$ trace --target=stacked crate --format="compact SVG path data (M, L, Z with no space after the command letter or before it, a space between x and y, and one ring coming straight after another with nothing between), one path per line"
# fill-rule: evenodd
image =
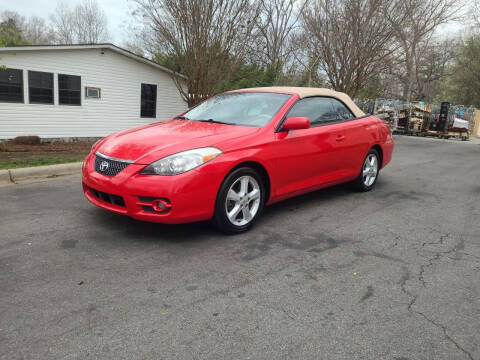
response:
M409 123L409 116L410 110L408 104L402 104L398 106L397 115L397 123L395 127L395 128L399 130L404 130L402 131L407 132Z
M431 115L432 109L431 105L425 104L420 102L412 104L411 116L409 122L409 131L414 132L424 132L429 126Z
M409 122L409 131L414 132L419 132L423 131L424 125L424 120L420 118L411 118Z

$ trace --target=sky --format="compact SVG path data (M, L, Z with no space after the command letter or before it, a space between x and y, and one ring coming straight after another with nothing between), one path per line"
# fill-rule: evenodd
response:
M112 42L118 45L120 45L129 38L127 28L127 24L131 18L129 13L133 7L132 0L98 0L99 4L106 13L108 19L109 31ZM53 0L0 0L0 11L7 10L15 11L24 17L37 16L48 20L49 15L53 13L57 5L61 1ZM76 0L65 1L63 2L68 4L72 7L80 1Z
M109 31L112 42L117 45L122 46L125 41L129 40L128 27L128 23L132 21L130 14L134 6L132 0L98 0L99 4L106 13L108 19ZM17 12L26 17L35 16L41 17L48 21L49 15L53 13L57 5L61 0L0 0L0 11L5 10L12 10ZM438 37L450 37L465 26L458 23L452 23L441 26L437 31ZM72 7L81 0L62 0Z

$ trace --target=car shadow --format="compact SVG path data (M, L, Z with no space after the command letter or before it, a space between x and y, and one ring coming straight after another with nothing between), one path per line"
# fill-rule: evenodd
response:
M338 199L342 197L356 194L356 193L349 184L341 184L335 186L311 192L291 198L279 202L266 207L263 215L275 217L287 216L290 211L302 208L308 208L319 205L325 205L324 203Z
M219 239L221 240L232 236L221 233L208 221L173 225L151 223L140 221L121 215L109 212L97 208L91 210L91 220L95 226L110 232L123 234L127 238L144 242L156 242L160 241L184 244L193 244L208 240ZM277 222L281 223L284 218L290 216L291 212L301 208L306 210L322 206L327 206L331 202L347 196L362 196L362 194L354 191L348 183L339 185L319 190L305 194L276 203L266 207L260 219L252 231L239 235L234 235L232 237L241 236L258 235L258 232L262 232L262 225L268 222ZM381 181L377 186L379 191L382 188Z
M118 234L122 234L122 238L130 239L143 242L160 241L179 243L193 243L220 233L216 233L214 227L207 221L175 225L151 223L133 219L126 216L109 212L96 208L93 218L96 226L104 228L108 231L114 232Z

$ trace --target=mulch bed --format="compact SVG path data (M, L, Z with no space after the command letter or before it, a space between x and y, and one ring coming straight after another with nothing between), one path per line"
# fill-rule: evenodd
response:
M36 145L16 144L11 141L8 141L4 143L0 143L0 160L23 160L40 158L61 156L62 157L74 157L82 160L89 152L94 141L83 141L69 142L57 141L49 143L43 143Z

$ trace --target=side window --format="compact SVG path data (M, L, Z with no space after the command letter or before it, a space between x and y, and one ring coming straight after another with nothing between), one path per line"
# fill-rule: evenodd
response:
M34 71L28 71L29 89L29 103L36 104L54 104L53 87L53 73L40 72Z
M332 105L333 107L338 119L341 120L351 120L355 118L353 114L343 103L336 99L332 98L331 97Z
M336 115L333 109L332 104L329 98L325 97L312 97L300 100L295 103L288 113L287 117L303 116L309 118L312 127L336 120Z
M24 102L23 95L23 71L18 69L4 69L0 68L0 102L17 102L22 103Z

